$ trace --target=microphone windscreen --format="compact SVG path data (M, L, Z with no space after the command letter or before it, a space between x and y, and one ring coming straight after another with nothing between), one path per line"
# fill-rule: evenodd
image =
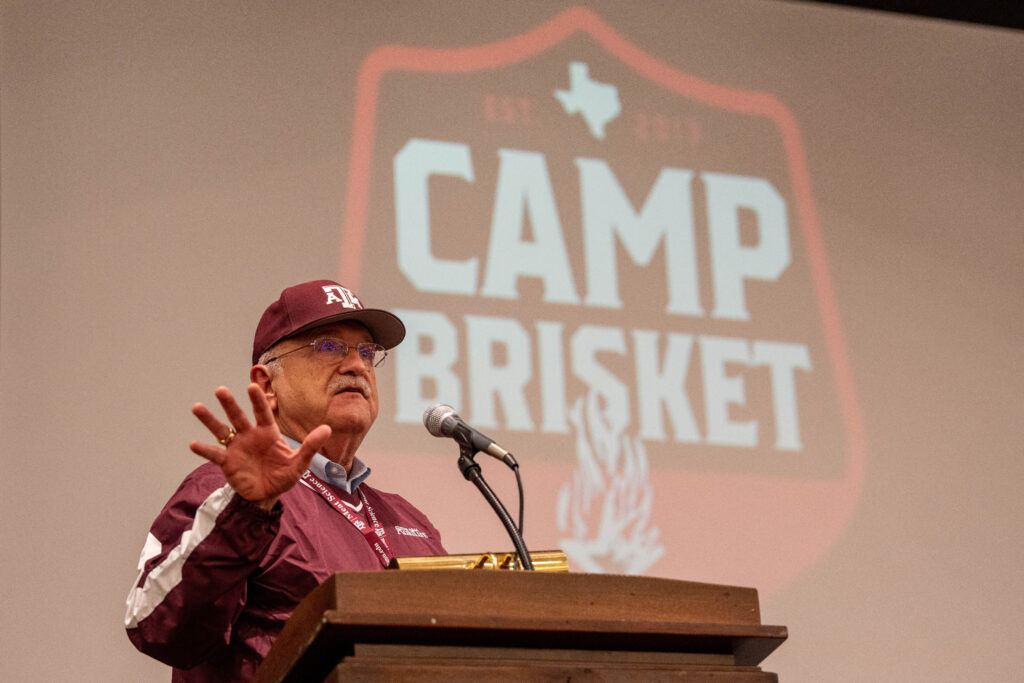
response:
M442 425L447 419L456 414L456 411L450 406L442 404L438 404L428 408L424 411L423 418L424 425L429 433L436 437L442 438L448 436L443 429Z

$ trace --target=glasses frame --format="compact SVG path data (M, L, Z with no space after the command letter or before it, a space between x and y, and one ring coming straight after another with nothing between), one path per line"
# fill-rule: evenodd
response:
M352 344L340 338L329 336L319 337L296 348L267 359L263 364L268 364L291 354L311 347L315 348L317 344L326 341L333 341L345 347L345 353L339 355L339 359L343 360L351 350L355 349L360 358L369 370L380 366L388 356L388 351L381 345L375 342L360 342ZM367 347L373 347L375 357L378 352L382 354L378 361L367 360L360 351ZM320 354L325 352L316 352Z

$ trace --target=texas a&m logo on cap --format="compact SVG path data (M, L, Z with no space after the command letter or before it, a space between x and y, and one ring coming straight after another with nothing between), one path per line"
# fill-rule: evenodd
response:
M322 288L326 295L326 304L338 303L343 307L358 310L363 308L358 298L348 289L339 285L324 285Z

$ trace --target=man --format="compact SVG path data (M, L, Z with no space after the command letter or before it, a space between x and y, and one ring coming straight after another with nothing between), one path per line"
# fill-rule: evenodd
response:
M337 571L382 569L395 556L444 554L438 533L423 513L399 496L375 490L365 483L371 471L355 455L379 411L375 369L406 334L403 323L390 312L365 308L351 291L332 281L318 280L287 288L265 311L255 332L248 393L254 418L250 419L225 386L215 392L228 420L223 422L201 403L192 410L218 443L191 442L190 450L210 461L191 472L154 521L140 559L140 573L127 600L126 626L130 640L142 651L174 667L172 681L249 680L297 603L311 590Z

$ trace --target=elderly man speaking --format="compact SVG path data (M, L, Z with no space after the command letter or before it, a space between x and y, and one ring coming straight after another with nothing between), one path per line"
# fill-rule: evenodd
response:
M251 419L225 386L215 392L228 421L223 423L202 403L192 410L217 443L191 442L191 450L209 461L189 474L154 521L141 555L139 575L127 599L126 627L130 640L142 651L174 667L172 681L249 680L300 599L337 571L382 569L395 556L444 554L439 534L425 515L400 496L376 490L365 483L371 471L355 454L379 412L375 370L405 335L404 323L387 311L365 308L352 292L334 281L319 280L288 287L265 311L255 331L248 395L253 408Z

